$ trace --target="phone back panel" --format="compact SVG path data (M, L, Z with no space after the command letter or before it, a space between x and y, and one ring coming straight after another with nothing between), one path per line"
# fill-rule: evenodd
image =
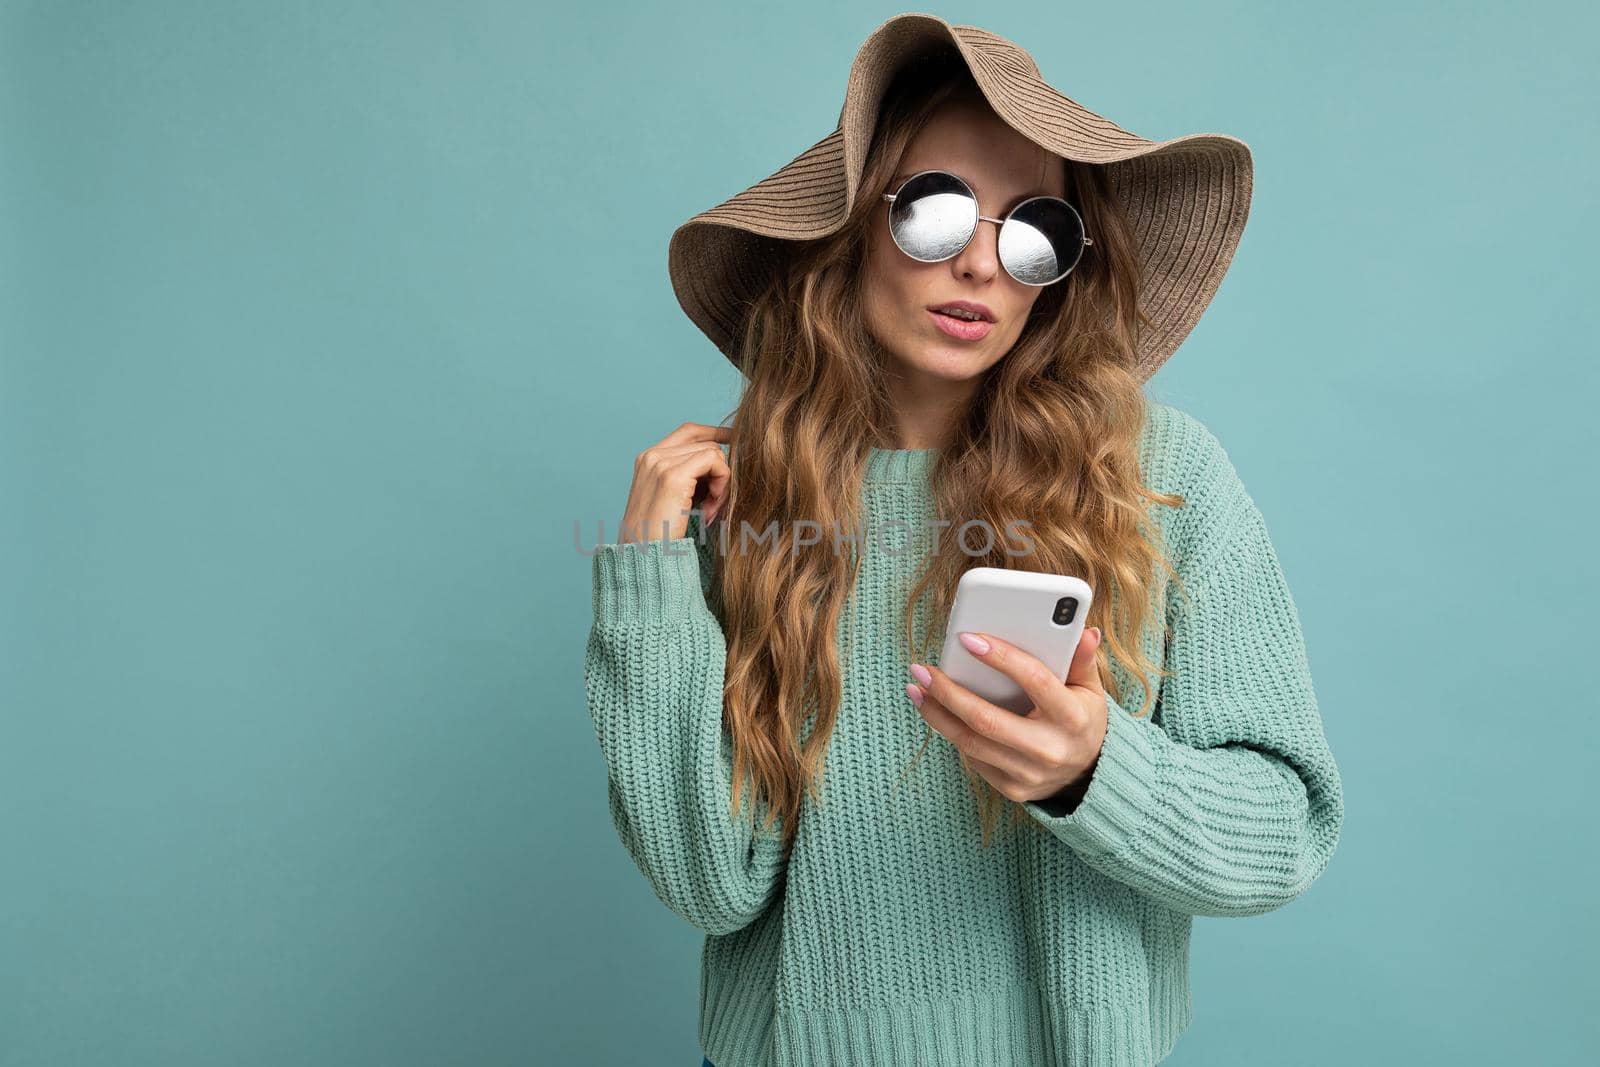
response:
M994 704L1025 715L1033 707L1033 701L1010 677L980 661L962 645L956 635L966 630L999 636L1039 659L1064 682L1086 622L1093 594L1087 583L1077 577L977 566L964 573L957 586L938 666L953 680ZM1074 597L1078 602L1070 623L1060 624L1053 620L1061 597Z

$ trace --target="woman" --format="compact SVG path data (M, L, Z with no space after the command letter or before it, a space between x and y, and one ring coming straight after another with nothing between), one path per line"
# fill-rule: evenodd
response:
M730 428L686 424L639 455L618 542L597 548L586 696L608 768L610 811L625 847L664 903L704 932L699 1036L709 1065L1147 1064L1163 1059L1192 1019L1187 962L1193 915L1255 915L1289 903L1323 872L1337 844L1344 809L1338 770L1324 738L1295 607L1260 515L1216 438L1192 416L1143 397L1142 385L1198 320L1237 244L1249 203L1249 150L1218 134L1152 143L1088 112L1044 84L1027 53L1001 37L920 14L884 23L857 54L839 129L774 176L679 228L671 247L673 281L684 308L748 379ZM938 669L943 623L959 574L980 564L1079 575L1097 592L1066 682L995 635L963 635L968 648L1027 689L1036 706L1025 717L989 705Z

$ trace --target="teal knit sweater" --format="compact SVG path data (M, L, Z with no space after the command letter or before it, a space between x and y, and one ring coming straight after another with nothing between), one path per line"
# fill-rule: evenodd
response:
M791 855L783 856L780 834L729 816L733 751L720 704L727 643L706 598L717 549L700 541L697 515L684 539L601 545L592 560L594 619L586 650L586 697L607 769L610 814L623 844L655 893L672 911L707 934L701 958L699 1042L716 1067L970 1067L975 1064L1134 1067L1163 1059L1192 1020L1188 962L1192 917L1259 915L1296 899L1327 867L1344 818L1340 776L1324 735L1296 609L1260 513L1218 441L1194 416L1152 400L1141 444L1146 485L1185 495L1183 508L1153 507L1190 602L1168 590L1168 640L1146 631L1146 653L1175 673L1158 684L1154 717L1133 718L1144 694L1135 677L1111 661L1124 699L1108 699L1108 730L1088 788L1073 811L1024 803L1021 808L1050 832L1007 821L984 848L974 798L951 743L936 734L914 771L899 779L926 735L926 723L907 698L901 612L921 562L917 554L865 540L860 576L839 625L844 691L826 761L821 805L806 798ZM936 451L874 449L860 490L869 530L901 520L917 531L934 517L925 489Z

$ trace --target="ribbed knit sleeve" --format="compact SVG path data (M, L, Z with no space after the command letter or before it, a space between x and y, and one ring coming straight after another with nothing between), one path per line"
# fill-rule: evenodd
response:
M754 829L750 823L748 787L738 817L731 817L732 749L722 705L726 648L724 634L705 597L713 547L699 542L692 522L689 537L600 545L593 559L593 624L586 646L585 683L588 706L607 768L610 811L618 836L658 897L674 912L702 931L716 935L741 929L762 912L779 882L785 863L779 829L759 830L767 809L758 807Z
M1297 609L1258 508L1215 439L1204 433L1206 478L1187 494L1204 522L1189 538L1178 567L1190 597L1169 605L1168 670L1154 718L1135 718L1113 699L1108 701L1108 731L1087 789L1076 808L1066 815L1031 802L1023 806L1096 870L1180 913L1214 916L1243 916L1268 912L1296 898L1322 873L1333 855L1343 823L1341 778L1323 732Z

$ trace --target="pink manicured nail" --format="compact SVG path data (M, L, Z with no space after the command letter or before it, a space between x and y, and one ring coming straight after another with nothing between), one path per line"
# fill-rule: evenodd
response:
M917 685L909 683L906 686L908 698L916 705L920 708L923 698L923 692Z
M970 651L979 655L986 654L990 649L989 643L975 634L967 632L961 632L958 636L963 645Z
M932 679L931 674L927 668L921 664L913 663L909 668L911 673L918 683L925 687L930 686Z

